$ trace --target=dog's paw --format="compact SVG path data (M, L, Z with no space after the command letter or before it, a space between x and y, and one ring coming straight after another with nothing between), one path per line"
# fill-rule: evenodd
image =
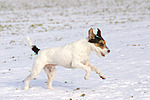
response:
M85 81L86 80L89 78L90 74L91 73L86 73L84 77Z
M26 86L25 85L24 90L28 90L29 88L30 87Z
M87 80L89 78L86 76L84 76L84 79Z
M105 79L107 79L103 76L100 76L100 78Z
M47 86L48 89L53 90L52 86Z
M52 87L48 87L48 89L53 90L53 88Z

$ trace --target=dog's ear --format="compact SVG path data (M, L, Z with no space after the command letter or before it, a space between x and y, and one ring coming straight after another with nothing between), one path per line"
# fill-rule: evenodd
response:
M97 30L97 36L101 37L101 32L99 28L97 28L98 32Z
M93 33L93 29L91 28L88 32L88 38L90 39L94 39L96 35Z

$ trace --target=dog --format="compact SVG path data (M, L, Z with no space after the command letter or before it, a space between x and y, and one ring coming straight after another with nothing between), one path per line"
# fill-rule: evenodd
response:
M89 56L91 51L95 51L99 57L105 57L106 54L110 53L110 51L108 47L106 46L106 42L101 35L101 32L99 28L96 29L98 30L96 36L93 32L93 31L92 27L88 32L88 38L81 39L77 41L71 43L61 47L57 47L40 50L36 45L33 45L29 37L27 37L27 41L32 50L38 55L35 59L34 61L32 70L30 74L25 80L25 84L24 89L27 90L28 90L29 86L29 82L34 78L40 73L42 69L44 69L48 77L47 86L48 89L53 89L52 86L52 81L54 80L55 74L55 66L62 66L68 68L72 68L72 69L76 68L85 70L86 74L85 73L84 79L87 80L90 75L90 72L93 71L97 73L100 77L100 78L105 79L105 76L104 76L99 68L95 67L89 63Z

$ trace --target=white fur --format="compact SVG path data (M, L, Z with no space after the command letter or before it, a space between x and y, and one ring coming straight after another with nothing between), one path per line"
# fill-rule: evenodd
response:
M27 40L29 47L32 47L33 44L32 43L29 36L28 38L27 36Z
M88 41L89 40L85 38L66 45L62 47L57 47L40 50L38 55L35 59L33 65L33 67L31 73L25 80L25 85L24 89L27 90L29 87L29 81L34 78L40 73L43 68L47 74L48 77L47 86L50 89L52 89L52 82L55 76L55 66L63 66L67 68L77 68L82 69L86 71L86 73L84 77L85 80L87 80L90 74L91 70L96 72L102 79L105 79L104 75L101 73L100 69L93 66L89 63L89 56L91 51L96 51L96 52L100 57L102 52L104 54L106 55L108 50L108 48L102 49L98 47L96 47L93 43L89 43ZM30 47L32 47L33 44L31 42L29 37L28 36L27 41Z

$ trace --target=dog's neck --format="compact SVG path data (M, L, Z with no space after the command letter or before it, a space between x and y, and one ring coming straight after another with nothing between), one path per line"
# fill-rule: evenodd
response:
M97 50L96 46L92 43L89 42L90 48L91 46L91 51L93 51Z
M89 42L89 40L90 39L86 38L87 42L87 47L88 45L89 52L96 51L97 51L97 49L95 45L94 44L94 43Z

